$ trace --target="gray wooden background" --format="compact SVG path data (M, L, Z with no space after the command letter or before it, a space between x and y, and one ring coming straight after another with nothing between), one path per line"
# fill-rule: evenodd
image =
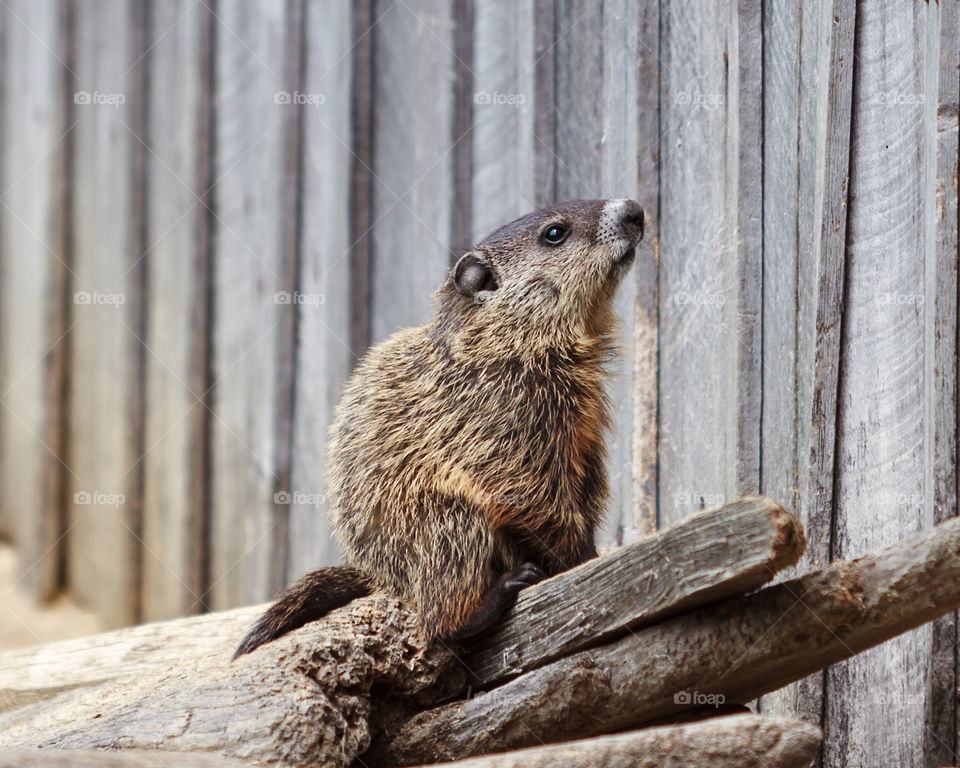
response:
M303 571L338 559L324 517L323 449L332 407L358 355L387 334L430 317L430 295L462 249L500 224L551 201L576 197L633 196L647 208L647 236L618 304L624 320L623 353L612 388L617 428L609 464L615 492L600 544L618 544L743 494L761 491L797 510L807 527L811 550L801 569L864 553L957 513L958 3L915 0L519 0L315 0L0 0L0 532L18 547L22 585L40 600L65 589L112 626L263 600ZM800 713L827 729L821 765L937 766L957 763L958 628L949 616L760 701L762 710Z

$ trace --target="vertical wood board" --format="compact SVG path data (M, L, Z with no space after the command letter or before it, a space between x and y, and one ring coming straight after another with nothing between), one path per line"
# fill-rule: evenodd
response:
M282 378L292 365L295 260L285 247L296 227L296 177L290 173L290 162L297 154L296 128L301 97L295 57L290 57L300 32L292 22L293 3L248 1L223 4L216 26L215 129L217 151L214 178L214 252L213 413L211 417L212 479L210 606L219 609L269 598L285 581L286 505L274 502L287 468L277 464L283 451L282 420L291 404L283 399L289 383Z
M935 216L935 132L927 128L935 113L938 32L936 10L925 5L887 6L866 3L857 8L856 41L857 64L852 121L846 287L837 422L836 499L834 558L852 558L933 525L932 407L934 350L931 345L936 267ZM924 766L925 714L932 636L929 624L826 670L828 730L824 741L824 765L875 764L880 761L905 766Z
M317 566L341 561L327 517L325 465L328 430L332 415L354 361L350 346L350 247L349 202L351 127L352 23L351 2L335 2L321 12L313 4L307 4L306 33L305 92L323 96L323 103L304 111L303 191L299 289L296 386L291 484L287 501L290 505L288 581Z
M156 37L150 53L151 81L147 162L148 200L146 234L149 255L147 352L145 364L144 502L143 511L143 620L171 619L203 607L205 538L206 405L208 337L209 224L212 218L206 193L212 178L210 50L214 20L211 11L202 5L182 1L153 5L151 27Z
M143 94L143 5L115 0L97 0L77 9L75 34L76 78L71 89L76 148L73 162L71 228L74 267L70 370L69 483L68 582L75 597L94 609L106 626L119 626L137 619L140 572L140 478L141 432L142 279L144 267L140 228L143 201L139 175L141 106Z
M42 0L15 3L4 10L3 118L0 136L3 140L2 181L0 185L0 239L3 266L0 281L0 349L2 353L0 388L0 511L6 533L15 543L18 560L18 586L37 599L50 598L58 587L62 526L61 488L65 470L62 422L64 411L62 384L68 342L64 308L64 292L69 269L64 237L65 165L70 130L63 95L68 73L65 67L65 15L58 3Z

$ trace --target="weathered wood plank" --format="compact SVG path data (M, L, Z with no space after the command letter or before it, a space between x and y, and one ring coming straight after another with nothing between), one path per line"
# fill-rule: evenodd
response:
M146 240L148 257L146 354L145 361L145 413L143 457L143 557L142 618L148 621L171 618L202 609L205 586L204 560L207 548L205 475L207 467L209 360L209 304L211 207L208 191L212 181L212 47L214 16L206 6L182 1L151 6L151 28L156 38L149 55L150 76L149 137L145 139L147 178Z
M936 125L936 240L937 246L933 325L934 373L933 413L933 500L934 520L938 523L957 515L957 319L958 193L957 182L958 160L958 112L960 108L960 6L954 2L939 5L939 62ZM937 619L932 625L931 676L926 719L924 753L926 765L936 767L957 763L958 710L956 693L958 677L957 613ZM927 113L925 128L931 131L934 121ZM935 161L928 159L931 170Z
M855 4L840 0L826 0L804 4L800 17L799 156L797 318L797 460L798 514L807 532L809 547L800 570L820 567L831 560L831 528L834 511L833 479L844 282L851 108L854 73L854 40ZM807 721L820 722L823 704L823 674L801 681L793 692L779 694L784 712L796 712Z
M352 4L344 1L319 6L306 4L306 50L304 92L323 102L303 110L303 193L300 250L296 376L291 484L287 498L289 509L287 583L315 567L340 562L340 556L331 535L326 506L325 457L329 423L354 360L350 347L350 258L349 189L352 158L351 148Z
M373 729L392 720L404 699L415 701L446 675L456 678L458 669L451 655L438 646L426 646L416 639L416 618L396 601L381 596L363 599L264 648L239 663L231 662L230 649L211 650L127 679L92 688L66 691L51 699L0 714L0 750L39 746L48 749L154 749L214 752L247 760L296 765L347 766L369 744Z
M792 509L798 504L797 462L797 335L798 259L800 219L798 214L800 173L799 157L800 91L800 28L801 6L789 0L767 0L764 4L763 79L764 174L763 179L763 324L762 347L763 404L761 438L761 493L782 500ZM796 686L765 696L760 705L762 711L786 714L796 712ZM790 571L781 574L782 579L794 576Z
M470 673L469 684L485 687L631 629L757 588L772 579L777 572L799 560L804 548L803 530L787 511L767 499L745 499L722 509L696 515L658 534L591 561L520 593L516 608L494 634L469 649L462 659ZM606 606L599 614L594 607Z
M601 765L605 768L652 768L668 765L674 768L806 768L822 742L820 730L814 726L797 721L751 715L735 715L684 725L659 727L576 742L570 742L469 759L446 765L457 768L551 768L558 765L567 768L590 768Z
M71 126L63 96L67 73L60 61L66 54L66 20L61 4L44 0L37 2L15 2L2 9L3 23L2 111L3 171L0 183L0 355L0 529L17 544L19 586L36 599L50 598L57 588L62 549L58 541L63 531L63 484L65 475L63 374L67 354L65 292L69 258L65 250L65 166Z
M456 138L451 138L455 66L453 5L436 0L407 4L380 0L376 3L374 104L372 273L370 289L371 342L377 343L398 329L428 322L434 312L429 298L450 269L453 257L449 242L452 231L453 151Z
M755 492L759 481L760 381L758 324L760 308L760 176L759 3L667 3L661 5L661 110L660 369L660 522L665 525L699 507L716 505L743 492Z
M289 423L295 324L296 208L299 110L312 106L295 103L302 94L298 75L299 25L295 16L300 6L279 0L268 2L245 1L226 3L218 11L215 82L216 150L214 201L215 216L213 377L210 604L215 607L226 607L268 598L285 580L288 506L274 502L277 494L289 489Z
M141 400L144 322L143 196L140 136L144 131L142 101L145 96L144 4L119 0L95 0L75 15L75 78L70 85L76 124L71 193L72 290L70 347L69 488L67 581L74 596L94 609L108 627L133 622L137 618L140 578L140 511L142 424Z
M857 9L856 38L857 71L852 120L847 255L835 470L836 508L844 512L833 520L832 556L849 558L933 524L934 368L933 334L936 279L935 197L938 34L936 4L882 7L865 3ZM824 739L824 766L886 761L905 766L924 766L925 716L932 638L931 627L926 627L826 671L827 716L832 725Z
M637 187L636 198L645 210L645 233L632 271L635 296L633 339L633 508L633 526L638 536L648 534L656 529L658 522L659 494L658 483L659 311L660 176L660 4L644 3L637 7L637 66L636 83L637 105L635 116L637 123Z
M537 13L534 0L522 0L509 4L477 3L473 15L474 37L472 69L474 74L472 149L472 240L478 241L500 226L546 203L535 182L535 165L540 153L535 127L537 112L545 109L538 87L537 76L543 69L536 64L535 48L538 30L549 22L552 36L552 10L548 19Z
M743 703L955 609L960 603L960 519L956 519L855 561L836 562L818 572L761 591L677 617L630 634L620 640L568 656L474 698L422 712L399 727L376 738L365 760L393 765L416 764L425 760L454 759L493 751L590 736L626 728L696 706Z

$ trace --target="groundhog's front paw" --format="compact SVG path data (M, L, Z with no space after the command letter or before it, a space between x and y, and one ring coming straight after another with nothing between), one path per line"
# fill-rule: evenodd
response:
M538 566L532 563L525 563L520 566L505 574L501 577L499 586L502 592L514 595L525 587L533 585L546 578L546 572Z

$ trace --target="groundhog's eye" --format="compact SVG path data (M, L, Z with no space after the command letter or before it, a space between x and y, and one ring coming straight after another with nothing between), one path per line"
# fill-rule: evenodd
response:
M557 246L563 243L568 237L570 230L566 225L560 224L552 224L545 229L540 236L543 243L549 246Z

